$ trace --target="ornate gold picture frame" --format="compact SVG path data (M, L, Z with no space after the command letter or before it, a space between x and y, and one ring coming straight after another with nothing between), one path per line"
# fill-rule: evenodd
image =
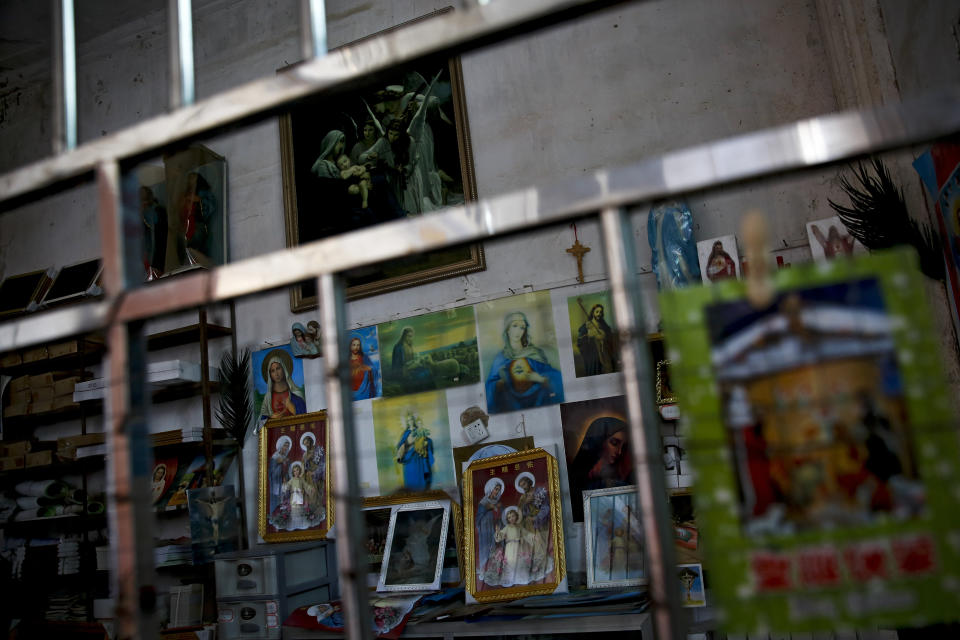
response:
M325 410L287 417L268 420L260 431L258 518L259 533L265 542L281 542L323 539L333 523L332 474L328 468L329 430Z
M464 471L464 544L466 589L479 602L509 600L527 596L553 593L562 584L565 574L565 558L557 459L538 447L532 450L477 460Z

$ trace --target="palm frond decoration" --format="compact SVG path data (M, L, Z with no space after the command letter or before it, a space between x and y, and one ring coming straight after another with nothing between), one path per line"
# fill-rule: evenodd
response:
M851 205L847 207L828 199L829 204L837 213L849 233L870 250L883 249L905 244L913 246L919 254L921 269L925 275L936 280L944 280L945 274L939 235L929 225L918 222L910 217L901 190L894 182L887 168L879 158L872 158L871 163L874 175L861 163L853 167L854 181L843 175L840 179L840 186L850 199Z
M251 353L247 348L236 354L232 350L223 354L220 363L220 391L219 406L216 412L216 417L226 432L242 446L247 432L254 419L254 413L251 388L249 377Z

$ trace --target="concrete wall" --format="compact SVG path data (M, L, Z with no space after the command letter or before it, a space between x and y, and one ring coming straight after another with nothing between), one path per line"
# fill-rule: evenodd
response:
M681 3L661 1L625 6L567 25L466 56L462 60L478 190L483 197L707 141L837 110L821 20L813 2L774 0L746 4L729 0L695 0ZM353 302L348 307L349 326L360 326L533 290L552 289L558 335L566 333L560 308L568 295L605 288L605 273L597 224L588 220L578 224L579 240L594 249L584 258L585 285L577 286L575 261L564 251L574 240L567 225L485 243L488 268L484 272ZM161 6L80 42L81 139L89 140L166 109L166 18ZM194 3L198 95L202 97L271 73L299 59L297 0L243 1L210 0ZM258 255L285 247L278 124L272 120L205 142L228 160L230 250L233 260ZM792 263L810 259L804 222L833 215L826 199L839 197L834 169L689 196L688 201L695 217L697 240L737 232L741 212L754 207L769 213L773 245ZM65 264L99 254L93 190L84 187L0 216L0 275ZM446 6L449 2L417 0L358 4L350 0L327 0L329 45L333 47ZM8 110L0 125L5 149L0 170L43 156L35 151L50 134L36 123L50 120L49 92L36 85L45 73L33 66L33 85L23 87L26 107ZM287 340L291 323L317 314L291 315L286 291L280 291L237 302L238 342L254 348ZM637 209L634 226L644 283L643 298L654 305L649 330L656 330L657 316L646 236L646 205ZM527 413L528 432L545 444L559 444L559 412L555 406ZM620 393L618 376L605 376L590 383L572 386L567 401ZM245 449L248 522L255 538L256 441L251 438ZM196 403L157 408L154 414L158 430L178 420L198 422ZM459 389L447 395L452 421L469 404L482 403L480 387ZM319 361L307 363L308 409L323 409ZM511 414L490 421L494 438L507 436L519 420ZM368 402L356 404L361 442L371 439ZM367 492L377 492L368 475L363 476ZM161 329L176 319L155 323Z

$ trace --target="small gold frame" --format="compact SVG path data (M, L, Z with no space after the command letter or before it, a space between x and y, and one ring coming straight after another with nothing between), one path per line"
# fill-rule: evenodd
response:
M669 384L669 373L668 368L670 364L671 360L659 360L656 366L656 401L659 406L676 403L677 399L672 390Z
M259 443L259 461L258 526L260 537L266 542L285 542L324 539L334 521L334 509L330 452L329 427L326 410L287 417L268 420L260 430ZM271 502L271 459L276 451L270 451L270 445L285 436L289 436L291 441L287 459L294 450L293 439L302 440L303 435L311 431L315 434L316 442L322 441L324 449L322 454L324 467L322 494L324 498L325 513L320 522L307 528L291 530L281 530L269 522ZM297 458L289 462L290 467L301 460L303 445L301 441L297 453ZM322 437L316 432L323 431Z

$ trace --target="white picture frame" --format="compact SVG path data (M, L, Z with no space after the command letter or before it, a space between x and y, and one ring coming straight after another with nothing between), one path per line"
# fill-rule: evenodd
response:
M451 501L430 500L392 506L387 537L377 588L377 592L414 592L439 590L450 519Z
M644 545L640 506L635 485L583 491L584 515L585 559L588 589L642 585L648 583L644 555Z

